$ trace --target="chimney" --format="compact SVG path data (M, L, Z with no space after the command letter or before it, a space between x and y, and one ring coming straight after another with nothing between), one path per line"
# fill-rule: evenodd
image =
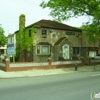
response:
M25 15L23 14L22 13L19 17L19 31L23 32L22 31L25 29Z

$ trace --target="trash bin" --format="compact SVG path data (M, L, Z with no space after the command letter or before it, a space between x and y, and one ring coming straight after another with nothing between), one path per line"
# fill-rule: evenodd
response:
M75 70L76 72L78 67L76 63L75 65Z

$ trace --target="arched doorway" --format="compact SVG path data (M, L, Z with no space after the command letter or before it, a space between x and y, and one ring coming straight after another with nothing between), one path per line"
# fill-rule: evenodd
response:
M64 44L62 47L63 58L65 59L69 59L70 58L69 55L69 44Z

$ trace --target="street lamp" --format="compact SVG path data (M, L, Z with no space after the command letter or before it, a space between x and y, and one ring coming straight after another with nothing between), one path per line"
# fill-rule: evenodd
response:
M95 68L95 34L93 35L94 39L94 70Z

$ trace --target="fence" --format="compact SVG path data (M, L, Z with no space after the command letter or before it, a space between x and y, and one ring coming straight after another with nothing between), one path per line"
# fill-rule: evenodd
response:
M4 63L0 63L0 69L8 72L9 71L19 71L26 70L35 69L33 68L38 69L44 69L59 68L74 67L75 67L76 63L78 67L79 66L85 65L84 64L84 63L83 59L77 60L62 61L53 61L49 59L48 61L42 62L16 62L14 63L7 61Z
M0 63L0 69L6 71L6 63Z
M88 61L88 65L95 65L100 64L100 59L95 59L89 58Z

